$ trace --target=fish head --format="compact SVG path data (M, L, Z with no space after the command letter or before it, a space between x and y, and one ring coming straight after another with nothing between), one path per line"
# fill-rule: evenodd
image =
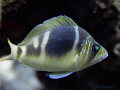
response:
M81 70L85 68L95 64L103 60L108 57L108 53L106 49L93 39L92 36L90 37L85 40L84 41L82 44L82 45L79 49L79 53L78 51L76 55L78 55L78 59L77 60L79 61L76 61L76 71Z
M106 49L96 41L95 42L94 38L91 37L85 41L87 42L86 45L87 43L86 48L86 53L83 54L85 55L86 54L87 57L86 60L88 63L89 61L88 66L89 66L93 65L103 60L108 57L108 53Z

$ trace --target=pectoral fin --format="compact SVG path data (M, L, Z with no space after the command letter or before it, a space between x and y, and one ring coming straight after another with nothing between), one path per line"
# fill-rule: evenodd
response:
M48 76L52 79L57 79L65 77L73 73L74 72L57 72L53 73L49 73L45 75Z

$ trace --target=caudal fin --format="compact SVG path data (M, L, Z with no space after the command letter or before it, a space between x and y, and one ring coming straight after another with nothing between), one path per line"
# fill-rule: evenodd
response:
M9 60L14 60L16 56L16 54L17 46L10 42L9 38L8 41L8 42L10 46L11 50L11 54L5 57L1 58L0 57L0 61Z
M0 57L0 61L8 60L12 60L12 58L11 54L5 57L1 58Z

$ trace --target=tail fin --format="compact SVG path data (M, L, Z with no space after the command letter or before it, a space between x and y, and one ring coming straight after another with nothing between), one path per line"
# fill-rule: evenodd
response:
M8 41L8 42L10 46L11 50L11 54L5 57L1 58L0 57L0 61L9 60L14 60L16 56L17 52L16 53L17 49L17 46L10 42L9 38Z

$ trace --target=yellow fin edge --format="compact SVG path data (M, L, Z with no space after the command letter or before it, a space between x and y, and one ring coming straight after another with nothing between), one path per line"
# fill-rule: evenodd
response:
M4 56L6 57L2 57L1 56L0 61L10 60L14 60L12 59L13 57L11 53L10 55ZM12 44L10 40L9 41L9 37L7 40L10 46L15 45L13 44Z

